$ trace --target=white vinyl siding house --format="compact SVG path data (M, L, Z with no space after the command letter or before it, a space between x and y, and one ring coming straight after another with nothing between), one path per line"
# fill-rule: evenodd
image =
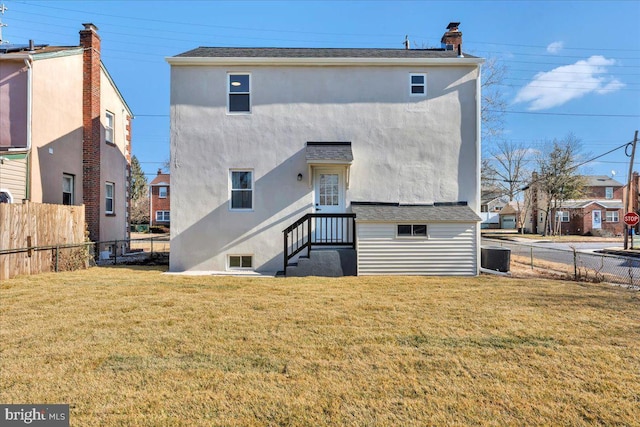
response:
M28 171L27 159L25 155L17 154L10 154L3 152L0 155L2 158L2 169L0 172L0 189L10 194L13 203L20 203L23 199L27 199L27 190L26 186Z
M477 227L475 223L434 223L428 224L428 238L420 239L403 239L396 237L395 223L357 223L357 257L358 275L475 275L477 270Z
M355 203L352 207L356 215L357 239L357 265L358 275L455 275L463 276L476 275L478 267L478 223L481 218L467 206L462 205L432 206L409 206L382 204L370 204L362 205ZM411 234L407 233L411 227Z

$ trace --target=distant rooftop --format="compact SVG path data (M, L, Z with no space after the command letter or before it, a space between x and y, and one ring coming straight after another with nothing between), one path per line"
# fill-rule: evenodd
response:
M622 187L623 184L612 178L605 175L586 175L582 177L585 179L585 186L592 187Z

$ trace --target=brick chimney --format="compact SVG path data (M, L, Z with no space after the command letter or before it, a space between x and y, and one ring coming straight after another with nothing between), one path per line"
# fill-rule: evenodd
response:
M461 22L450 22L447 27L447 30L444 34L441 39L441 48L448 50L460 51L462 43L462 32L460 32L458 28Z
M89 233L89 238L93 241L100 241L100 210L102 192L101 183L101 128L100 81L101 73L100 38L97 33L98 28L90 23L84 23L84 29L80 31L80 44L84 48L83 59L83 173L83 201L85 205L85 218Z

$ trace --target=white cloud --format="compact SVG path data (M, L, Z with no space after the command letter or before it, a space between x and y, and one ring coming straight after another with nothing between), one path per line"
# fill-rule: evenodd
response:
M547 52L551 53L552 54L556 54L560 52L563 48L565 44L561 41L555 41L557 42L553 42L547 46Z
M607 67L615 64L615 60L606 58L602 56L593 56L585 60L581 60L571 65L562 66L547 72L542 72L535 75L532 81L518 91L514 103L529 103L528 109L533 111L546 109L562 105L572 100L580 98L590 93L607 94L624 88L624 84L614 77L608 74Z

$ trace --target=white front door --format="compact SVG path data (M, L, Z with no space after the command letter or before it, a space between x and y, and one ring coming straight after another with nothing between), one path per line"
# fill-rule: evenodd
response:
M601 212L600 210L596 210L592 211L592 229L601 229L601 225L602 221Z
M326 168L315 168L314 173L314 212L320 214L345 213L345 194L344 169ZM336 218L331 218L321 217L316 219L314 226L315 242L332 243L340 242L344 235L344 220Z

